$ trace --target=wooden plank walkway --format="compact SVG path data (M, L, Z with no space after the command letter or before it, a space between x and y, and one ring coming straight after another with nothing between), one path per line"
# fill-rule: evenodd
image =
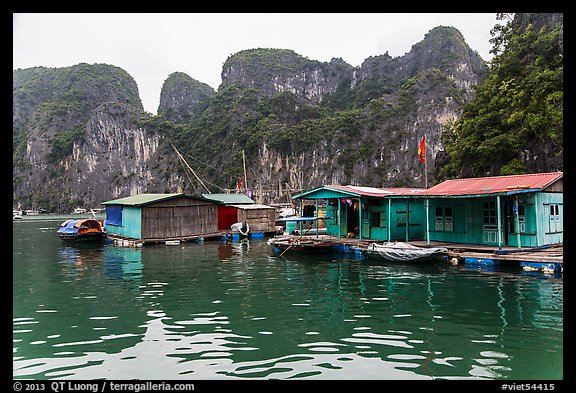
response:
M500 251L498 247L482 245L460 244L440 242L431 242L430 247L444 247L448 249L448 256L459 258L479 258L477 259L488 258L503 261L512 261L552 263L563 263L563 245L552 245L548 248L536 249L533 247L526 247L522 248L514 247L503 247ZM409 242L418 246L426 247L426 241Z

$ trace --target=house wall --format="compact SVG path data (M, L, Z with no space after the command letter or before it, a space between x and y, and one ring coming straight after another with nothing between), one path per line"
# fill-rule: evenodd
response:
M537 217L536 221L538 229L538 237L539 245L563 243L564 210L563 205L563 193L552 193L542 192L537 195L535 204L537 212ZM558 211L558 215L554 214L551 214L551 206Z
M338 231L338 227L340 223L340 217L338 217L338 203L337 199L332 199L327 201L326 208L326 217L330 217L332 219L326 219L326 234L333 236L338 236L339 232ZM346 232L342 232L342 236L346 236Z
M390 217L390 240L393 241L419 240L424 239L426 227L426 220L424 200L405 198L399 199L392 199Z
M505 222L505 227L504 229L507 233L503 242L504 245L518 247L518 239L519 237L521 247L533 247L543 245L538 238L538 216L542 210L535 204L539 194L530 193L528 194L519 194L512 196L503 198L505 205L502 212ZM516 215L513 210L514 199L517 199L519 208L518 217L518 224L516 221Z
M137 239L141 239L141 208L134 206L122 206L122 225L115 225L107 224L105 229L107 233L115 235Z
M376 199L369 199L363 211L364 218L363 219L363 237L375 240L386 240L388 237L388 200L381 198Z
M435 241L471 244L480 244L497 246L499 241L498 232L498 214L497 209L498 205L496 196L478 198L472 197L430 198L430 240ZM506 236L505 229L508 225L506 212L512 200L506 197L501 197L500 201L501 225L501 244L506 245L506 238L515 245L516 239L515 233L510 233ZM531 235L524 234L520 237L526 244L535 240L528 240ZM452 212L447 214L447 209Z
M478 200L473 198L459 199L455 198L435 199L430 198L429 201L429 226L430 240L434 241L464 243L482 243L482 209L482 203ZM451 225L446 225L445 214L447 208L452 210L452 219ZM474 214L474 212L481 212ZM439 214L441 210L442 214Z
M390 215L388 214L389 208L388 198L366 198L361 200L363 204L362 213L362 238L373 240L388 240L388 232L390 228L390 239L400 241L424 239L426 221L424 200L393 198L390 203ZM338 220L327 220L327 233L333 236L338 236L338 225L342 237L346 237L351 226L347 223L357 217L350 217L359 213L349 208L345 202L341 202L340 209L340 216ZM326 209L326 215L330 217L338 217L338 199L333 199L328 202ZM349 198L355 203L359 199Z
M239 222L237 208L232 206L220 205L218 208L218 229L223 231L227 231L231 229L231 225L235 224L235 223Z
M275 232L275 222L276 216L275 209L272 208L268 209L262 208L256 209L250 208L242 209L238 208L238 222L247 222L249 226L251 232Z
M218 218L217 204L205 201L197 200L192 198L182 197L147 205L142 208L142 239L163 239L185 237L212 234L218 232Z
M106 224L106 232L113 235L117 235L130 238L147 240L158 239L180 238L201 235L213 234L218 232L217 221L218 217L217 206L215 202L204 201L188 197L181 197L141 206L121 206L122 210L121 225Z
M519 238L521 247L532 247L563 242L563 193L535 193L517 194L500 197L501 211L501 227L502 245L507 246L517 247ZM498 246L497 219L497 210L494 211L495 222L485 222L485 210L488 203L497 208L497 196L476 198L430 198L430 239L435 241ZM447 228L445 218L446 208L452 209L452 225ZM513 209L514 199L518 199L519 219L516 223L516 214ZM550 213L550 205L558 206L558 215Z

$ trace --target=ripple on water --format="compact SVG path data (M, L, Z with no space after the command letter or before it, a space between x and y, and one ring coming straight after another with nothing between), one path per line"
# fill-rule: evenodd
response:
M23 241L15 234L14 261L14 300L13 337L13 374L14 378L133 379L430 379L432 375L443 378L562 378L563 283L497 272L465 272L440 266L392 266L315 256L298 260L286 260L273 256L269 247L252 240L235 246L213 242L183 245L177 249L160 246L143 247L136 252L110 245L67 248L65 254L55 234L36 230L47 237L42 242L49 245L52 237L57 241L44 254L31 258Z

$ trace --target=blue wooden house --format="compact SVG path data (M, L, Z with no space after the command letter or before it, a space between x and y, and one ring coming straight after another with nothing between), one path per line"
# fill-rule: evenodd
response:
M105 229L108 235L124 238L141 240L145 242L158 242L168 240L185 240L200 237L218 235L217 220L217 208L219 203L199 196L192 196L181 193L174 193L170 194L141 194L103 202L106 210Z

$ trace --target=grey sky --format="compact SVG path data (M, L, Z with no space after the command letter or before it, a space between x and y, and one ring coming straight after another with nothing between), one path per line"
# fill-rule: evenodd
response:
M496 13L230 13L226 14L210 13L119 13L39 13L13 14L13 69L41 66L50 67L65 67L81 63L105 63L123 68L136 80L145 111L156 114L158 106L161 88L168 75L178 70L217 89L221 82L222 66L229 56L244 49L263 48L291 49L308 59L326 62L339 57L353 66L359 66L367 57L389 53L392 57L403 56L433 28L439 26L453 26L462 33L468 45L485 60L490 60L490 30L497 24Z

